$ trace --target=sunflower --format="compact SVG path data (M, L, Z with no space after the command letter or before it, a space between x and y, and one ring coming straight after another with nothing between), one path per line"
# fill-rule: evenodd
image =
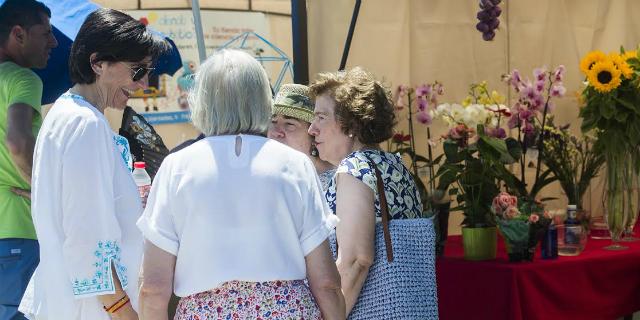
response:
M617 88L621 83L621 71L617 69L612 61L607 59L608 60L601 61L594 63L587 75L588 82L598 91L602 93L606 93L611 91Z
M625 61L632 58L637 58L637 51L635 50L631 51L626 51L622 56Z
M614 53L609 54L610 61L612 61L618 70L620 70L624 78L629 79L631 78L633 74L633 70L629 65L623 55L618 54Z
M606 56L603 52L599 51L593 51L589 53L581 60L580 64L580 68L582 72L587 76L589 72L595 63L601 61L606 60Z

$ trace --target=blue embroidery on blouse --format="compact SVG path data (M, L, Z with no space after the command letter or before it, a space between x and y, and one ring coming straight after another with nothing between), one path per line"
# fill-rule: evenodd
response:
M68 92L66 92L59 97L61 98L68 98L85 101L86 102L90 104L84 97L79 95Z
M115 143L122 158L129 171L133 172L133 160L131 155L129 142L126 138L116 134L115 133L113 138ZM82 96L68 92L62 94L60 98L67 98L79 100L83 101L91 105L91 103Z
M133 162L132 157L130 152L130 148L128 140L126 138L119 135L114 135L113 139L123 160L129 171L133 171Z
M120 281L123 288L127 287L128 281L126 274L127 269L120 263L120 248L115 241L99 241L95 252L96 262L94 263L95 271L93 278L89 279L75 279L73 282L73 289L74 295L83 295L104 292L111 292L115 290L114 283L112 277L111 262L116 266L116 273Z

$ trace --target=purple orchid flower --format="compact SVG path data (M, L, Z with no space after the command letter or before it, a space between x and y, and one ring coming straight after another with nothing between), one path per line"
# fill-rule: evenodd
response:
M432 123L432 119L431 115L427 112L423 111L421 111L417 113L416 116L417 121L421 123L426 125L430 125Z

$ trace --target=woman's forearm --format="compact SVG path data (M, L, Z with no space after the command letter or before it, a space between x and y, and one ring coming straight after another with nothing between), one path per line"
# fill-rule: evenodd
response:
M313 295L319 307L322 314L322 318L325 320L340 320L345 319L345 301L340 286L335 288L328 288L312 289Z
M331 253L328 240L325 240L323 243L313 250L305 257L305 261L307 268L307 277L310 289L320 309L323 319L338 320L346 319L345 310L345 303L341 288L341 282L339 274Z
M149 241L145 241L145 249L141 276L139 281L140 285L139 293L140 309L140 318L152 320L168 320L168 306L173 290L173 281L176 257L173 255L157 247Z
M155 290L158 288L153 288L145 285L143 281L140 291L139 302L140 300L140 319L164 320L168 320L168 306L171 294L163 291L164 290Z
M355 260L347 265L338 262L338 268L341 278L342 293L343 293L345 301L346 313L347 317L355 305L366 280L371 264L367 262L363 262Z

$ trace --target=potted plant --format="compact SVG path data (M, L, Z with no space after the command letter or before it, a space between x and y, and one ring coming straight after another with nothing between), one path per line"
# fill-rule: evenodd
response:
M542 156L537 156L544 154L545 138L543 129L547 124L550 114L554 107L552 99L562 97L566 91L563 85L563 80L565 69L561 64L555 70L550 71L543 67L534 69L532 79L524 79L515 68L510 74L502 77L503 81L507 82L518 95L517 100L510 109L510 116L507 124L509 129L516 129L516 141L520 146L522 152L517 161L520 167L516 175L505 167L501 174L508 192L520 198L520 201L532 203L538 202L537 195L543 188L558 179L549 168L543 170L542 163ZM535 177L532 185L527 182L525 171L530 165L535 166ZM540 201L550 200L554 198L544 198Z
M436 106L439 98L444 92L442 84L437 81L421 85L414 88L402 85L398 86L394 98L395 105L398 118L405 119L408 123L409 134L401 132L395 134L387 143L387 150L404 156L409 159L409 169L416 183L421 199L425 216L434 216L434 225L436 229L436 256L442 256L448 233L448 225L450 202L449 197L445 194L448 186L437 183L435 179L435 173L443 158L443 154L434 157L434 152L432 148L431 133L429 126L432 119L428 111L430 106ZM421 155L416 150L414 130L414 122L423 125L427 125L427 156ZM421 177L425 172L428 177L426 185Z
M505 165L513 163L520 155L521 149L514 139L506 137L504 129L500 128L500 121L504 115L508 113L508 109L500 103L504 98L496 92L489 93L486 83L471 84L469 97L461 104L442 104L432 111L433 117L446 122L450 129L444 137L443 147L446 161L439 169L436 175L442 185L452 185L448 193L457 200L457 206L450 210L461 210L465 216L462 225L463 244L465 251L465 260L483 260L496 258L496 221L491 209L492 200L500 191L501 173Z
M544 210L540 204L531 202L519 203L518 198L505 192L502 192L492 200L491 210L495 215L498 225L506 243L507 250L509 261L513 262L528 261L533 261L536 246L551 222L551 218L548 212Z

